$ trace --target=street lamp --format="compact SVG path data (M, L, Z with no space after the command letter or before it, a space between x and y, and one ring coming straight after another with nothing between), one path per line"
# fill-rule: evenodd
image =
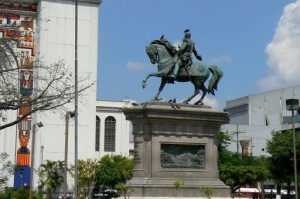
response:
M43 123L42 122L38 122L40 123L34 124L33 125L32 132L32 136L31 140L32 138L31 151L31 159L30 176L30 186L29 195L29 199L32 199L32 195L33 183L33 173L34 161L35 145L35 139L36 125L39 127L43 127Z
M297 111L299 108L299 100L297 99L287 99L286 102L286 109L290 111L292 111L292 122L293 138L293 142L294 160L294 174L295 182L294 180L295 186L295 199L298 199L298 191L297 174L297 168L296 151L296 142L295 125L295 120L294 111Z
M71 118L75 117L75 112L73 111L74 112L67 111L65 117L65 149L64 166L64 181L63 194L63 198L66 199L67 195L67 191L68 187L67 182L67 175L68 159L68 134L69 120L70 116Z

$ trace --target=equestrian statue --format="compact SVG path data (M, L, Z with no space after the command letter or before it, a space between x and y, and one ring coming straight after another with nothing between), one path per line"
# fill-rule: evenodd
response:
M174 81L181 82L186 82L190 81L194 86L194 91L193 95L184 100L183 103L188 103L197 95L202 91L202 95L200 99L194 103L197 105L203 105L203 100L207 93L215 95L215 90L217 90L218 83L223 75L223 71L219 67L215 65L207 66L201 62L195 63L192 62L192 55L193 53L198 60L202 61L201 55L196 51L194 42L191 39L191 34L188 29L184 31L184 38L182 43L178 50L166 39L165 40L164 35L158 40L152 41L146 48L147 55L148 55L152 64L157 64L158 72L149 73L143 81L142 85L145 89L147 80L152 76L159 77L161 78L161 82L157 93L153 99L153 101L159 101L159 96L164 87L166 83L174 83ZM212 76L209 81L208 88L206 88L205 83L208 79L211 72Z

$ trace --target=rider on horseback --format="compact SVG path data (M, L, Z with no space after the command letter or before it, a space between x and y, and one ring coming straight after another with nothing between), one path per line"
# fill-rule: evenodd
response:
M178 59L175 64L175 66L173 70L173 74L171 74L171 78L176 79L179 71L180 67L184 66L187 72L189 68L192 64L192 52L198 60L202 61L202 58L200 54L199 55L195 48L195 44L191 39L191 34L189 29L188 29L184 31L185 35L184 36L183 42L179 48L178 55L179 58Z

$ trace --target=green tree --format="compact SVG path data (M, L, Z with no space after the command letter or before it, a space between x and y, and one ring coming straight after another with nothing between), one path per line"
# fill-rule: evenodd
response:
M91 159L86 159L88 160L78 160L78 185L79 189L78 190L79 198L83 198L84 199L88 197L88 198L92 198L92 191L94 187L95 181L95 173L97 165L97 163L96 161ZM74 166L71 167L71 173L73 177L74 175L73 170L74 172Z
M243 156L239 154L228 151L227 149L229 137L228 133L220 132L218 136L219 140L219 166L220 178L226 185L230 186L232 194L243 185L254 185L257 181L261 181L269 179L270 175L268 164L268 159L264 157Z
M233 193L242 186L245 185L250 185L254 186L257 181L260 181L268 179L269 175L269 171L268 171L267 167L260 165L240 165L222 164L224 165L220 165L220 178L226 185L230 186L231 190L232 194Z
M274 132L272 138L272 139L267 142L267 152L271 154L270 163L270 171L274 180L279 184L286 183L288 187L287 188L288 194L289 196L290 192L291 187L290 186L294 179L294 168L293 163L294 165L293 150L293 135L292 131L288 130L290 131ZM300 137L296 135L296 153L299 154L300 152ZM299 169L299 161L297 161L297 169ZM299 156L297 159L299 160Z
M209 187L201 187L201 191L208 199L212 199L211 198L215 190L213 189L215 188Z
M96 184L99 186L106 187L114 189L117 184L122 182L124 183L132 177L133 173L133 160L130 158L125 157L120 155L111 155L113 156L105 155L107 156L102 157L99 163L100 163L98 167L97 165L96 172Z
M38 174L41 185L46 188L46 192L47 198L51 199L54 198L55 193L56 193L61 186L63 182L64 178L64 162L62 161L54 161L46 160L45 163L41 164L41 165L38 170Z
M14 172L14 166L11 161L8 160L9 155L6 153L0 153L0 191L6 186L9 176L11 176Z
M6 192L0 193L0 199L29 199L29 189L27 188L16 189L10 188L5 191ZM42 194L34 191L32 194L32 198L35 199L42 199Z
M128 197L129 199L129 195L128 194L133 191L133 189L127 186L126 183L122 182L121 182L117 184L115 188L122 194L123 194L124 198L125 199Z

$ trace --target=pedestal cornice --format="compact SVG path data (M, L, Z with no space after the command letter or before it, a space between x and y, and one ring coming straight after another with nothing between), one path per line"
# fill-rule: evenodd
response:
M195 122L204 122L207 124L211 122L212 123L220 125L225 124L229 122L229 113L212 109L208 107L202 107L176 103L178 104L166 103L146 103L141 105L129 108L123 110L126 116L126 119L133 121L138 120L157 120L161 119L166 120L177 120L186 121L190 123Z

